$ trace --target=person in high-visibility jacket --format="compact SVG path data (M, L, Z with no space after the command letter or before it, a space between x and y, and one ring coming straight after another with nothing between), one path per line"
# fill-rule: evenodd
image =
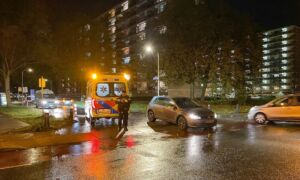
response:
M119 130L121 130L123 126L124 128L124 130L127 131L128 121L128 117L131 101L131 100L127 94L126 91L123 91L120 97L119 96L116 102L118 104L119 118L118 120Z

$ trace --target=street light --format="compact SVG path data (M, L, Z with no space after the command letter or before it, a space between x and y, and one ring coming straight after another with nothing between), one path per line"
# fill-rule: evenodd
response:
M22 87L21 85L22 89L22 94L25 94L23 93L24 89L24 72L27 71L28 73L32 73L33 71L33 69L31 68L27 68L23 70L22 73Z
M159 53L156 49L157 59L157 65L158 63L157 68L157 81L158 79L157 86L157 94L159 97L160 93L160 58ZM154 51L153 47L152 46L148 44L148 45L145 46L145 51L148 53L153 53Z

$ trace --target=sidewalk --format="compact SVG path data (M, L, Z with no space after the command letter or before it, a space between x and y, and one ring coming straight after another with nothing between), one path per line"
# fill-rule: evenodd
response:
M23 122L15 119L10 118L4 115L0 114L0 134L6 133L15 129L17 129L27 127L30 125L28 124Z

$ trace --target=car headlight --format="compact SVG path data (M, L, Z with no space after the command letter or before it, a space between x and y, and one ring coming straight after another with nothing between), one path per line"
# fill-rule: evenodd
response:
M194 119L200 119L202 118L198 115L194 114L189 114L189 118Z
M44 106L45 105L48 103L46 100L42 100L41 102Z
M214 113L214 118L217 119L218 117L217 113Z

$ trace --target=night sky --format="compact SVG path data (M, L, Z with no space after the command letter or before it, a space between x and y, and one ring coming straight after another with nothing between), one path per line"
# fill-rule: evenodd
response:
M236 9L242 12L247 14L263 29L267 29L274 28L282 26L294 24L299 25L300 23L300 0L225 0ZM106 10L110 8L115 4L123 1L117 0L58 0L50 1L56 5L54 6L59 6L60 9L67 12L79 12L84 13L90 16L90 17L94 17Z

